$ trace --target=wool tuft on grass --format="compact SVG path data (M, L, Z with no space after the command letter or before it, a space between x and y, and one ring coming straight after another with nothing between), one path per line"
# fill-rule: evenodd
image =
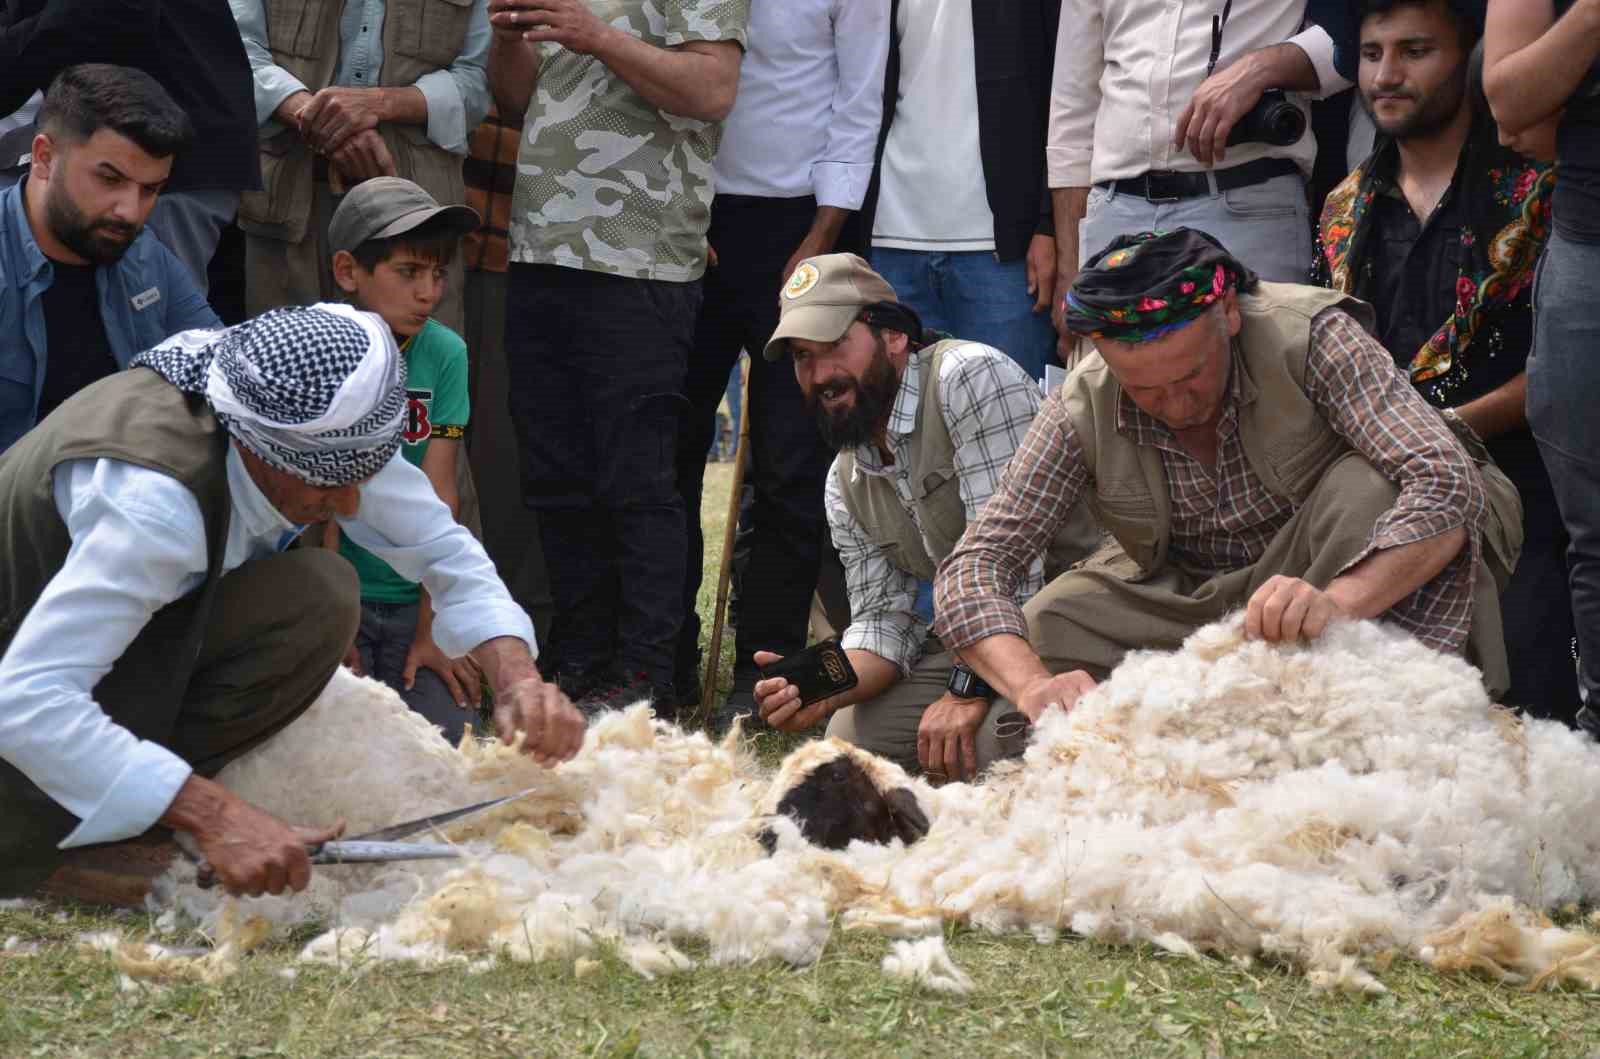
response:
M329 929L305 947L303 958L356 965L397 959L480 968L492 959L569 961L581 976L606 949L643 975L670 974L693 965L678 943L696 939L712 963L816 961L833 925L924 942L890 951L886 971L963 981L937 936L948 922L1051 941L1064 931L1120 944L1148 943L1176 953L1283 960L1324 988L1376 992L1394 954L1530 987L1569 981L1600 988L1600 936L1554 926L1543 914L1600 897L1600 748L1558 724L1520 720L1491 705L1471 667L1376 623L1342 623L1311 647L1245 641L1238 619L1200 629L1176 653L1137 652L1071 712L1043 718L1023 759L996 767L982 784L933 787L861 752L824 741L802 748L775 774L761 769L736 732L718 743L653 720L642 705L593 724L578 758L550 772L499 744L469 740L452 748L381 685L341 672L302 719L222 773L224 784L286 819L312 825L345 817L353 833L531 787L534 793L445 833L468 855L464 863L318 868L305 895L240 901L242 912L279 924L322 921ZM774 813L808 776L847 759L885 796L898 790L926 820L926 837L825 849L808 842L800 823ZM216 918L222 900L192 886L192 870L181 866L168 889L189 917Z

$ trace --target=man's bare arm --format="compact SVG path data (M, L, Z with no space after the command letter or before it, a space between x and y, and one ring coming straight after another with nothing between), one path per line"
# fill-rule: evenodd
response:
M1057 257L1054 300L1051 308L1053 321L1059 333L1065 334L1062 305L1065 295L1075 278L1081 264L1079 251L1080 225L1086 215L1089 187L1062 187L1051 189Z
M1455 412L1481 439L1488 440L1526 425L1527 376L1524 371L1490 392L1455 408Z
M1600 0L1579 0L1557 21L1551 0L1490 0L1487 11L1484 44L1484 89L1497 123L1506 134L1520 133L1540 123L1567 104L1600 53Z
M1436 577L1468 544L1467 530L1462 526L1435 536L1373 553L1329 583L1326 592L1347 615L1359 618L1376 618Z
M525 115L537 84L540 64L539 51L536 44L522 39L521 32L501 25L495 18L495 14L504 8L502 0L492 0L490 7L493 32L488 57L488 82L498 113L507 120L520 119Z

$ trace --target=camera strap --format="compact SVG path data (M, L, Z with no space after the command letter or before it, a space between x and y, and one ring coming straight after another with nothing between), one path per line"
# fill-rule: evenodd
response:
M1205 76L1207 79L1211 77L1219 60L1223 37L1223 31L1231 13L1232 0L1224 0L1224 4L1220 15L1214 15L1212 21L1212 44Z

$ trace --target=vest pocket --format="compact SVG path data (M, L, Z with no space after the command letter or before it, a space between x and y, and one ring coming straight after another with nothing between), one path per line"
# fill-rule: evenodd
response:
M321 57L323 44L324 4L308 0L268 0L266 8L268 43L271 50L302 58L315 59Z
M953 545L963 533L966 527L965 507L960 495L959 478L952 468L933 472L924 476L921 495L915 499L921 515L928 524L923 529L930 531L929 536L946 539Z
M250 234L295 243L303 239L308 228L313 196L311 159L292 131L286 130L260 144L259 155L263 189L258 192L246 192L242 195L238 215L241 228Z
M473 0L392 0L387 9L389 16L396 19L394 45L397 52L440 68L447 67L459 57L463 46L472 10Z

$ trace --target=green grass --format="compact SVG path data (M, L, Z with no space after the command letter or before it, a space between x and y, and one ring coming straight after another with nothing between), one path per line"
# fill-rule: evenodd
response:
M571 962L499 967L481 974L390 965L341 971L295 964L300 937L248 955L239 974L216 987L184 985L124 994L107 957L77 952L72 939L89 930L117 929L142 939L151 929L150 917L57 906L0 911L0 939L18 939L0 959L0 1059L16 1056L472 1056L872 1056L975 1055L1196 1056L1477 1057L1600 1056L1600 995L1573 991L1532 994L1470 978L1444 978L1414 964L1398 962L1381 975L1391 994L1376 998L1316 994L1296 973L1269 964L1250 967L1067 939L1050 946L956 929L949 935L950 954L977 984L972 995L954 999L884 978L875 969L889 945L884 938L835 932L818 964L799 970L772 963L736 968L708 968L647 982L607 955L597 973L576 980ZM701 610L710 614L732 465L712 464L706 478L707 573ZM763 756L778 757L793 740L762 736ZM724 688L731 661L731 636L724 647Z

